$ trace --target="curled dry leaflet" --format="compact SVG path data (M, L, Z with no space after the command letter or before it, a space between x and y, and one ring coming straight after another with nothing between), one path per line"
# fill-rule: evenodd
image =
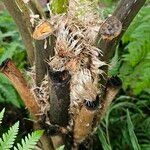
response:
M69 129L73 132L74 140L74 144L79 143L86 139L90 133L92 133L97 124L96 120L97 114L101 108L101 102L103 85L100 84L101 80L105 80L104 77L105 73L102 67L108 65L100 59L103 55L101 50L95 46L95 42L99 32L100 32L102 38L111 40L120 34L122 26L119 20L115 17L109 17L106 21L102 21L94 6L92 3L86 3L81 6L78 5L78 0L71 0L69 4L69 9L67 13L58 15L51 14L51 18L48 20L42 20L35 28L33 34L33 38L37 40L42 40L52 35L56 37L55 48L55 55L48 60L46 60L49 66L50 70L57 72L61 71L62 72L67 70L71 77L69 81L70 83L70 108L69 106L70 122ZM42 96L37 96L37 99L44 101L47 105L48 97L44 92L49 92L47 89L48 84L47 83L48 77L47 75L43 82L47 84L40 85L43 86L34 90L40 94L35 93L35 95L40 95L42 92Z

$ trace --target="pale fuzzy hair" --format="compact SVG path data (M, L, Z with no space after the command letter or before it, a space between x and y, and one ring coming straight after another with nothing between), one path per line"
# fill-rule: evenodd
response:
M101 94L101 87L104 86L99 84L100 80L99 76L106 73L100 68L107 64L100 60L102 53L100 49L95 46L95 42L102 22L98 14L90 2L85 0L83 4L79 5L80 0L69 0L69 11L65 14L61 14L57 15L55 14L51 14L50 22L54 28L54 36L56 37L56 41L54 49L55 51L55 55L47 61L48 65L55 71L59 71L68 70L71 76L70 85L70 108L69 110L71 114L75 115L79 109L79 105L85 101L83 100L94 101L96 98L96 96ZM48 76L45 76L45 78L39 87L34 86L31 88L38 102L40 103L42 112L45 113L49 108L49 103ZM73 109L75 108L77 109L74 112Z
M97 98L96 97L99 93L98 84L97 86L98 82L97 80L96 82L94 81L99 79L93 79L91 74L90 70L86 69L82 69L82 70L73 75L72 78L70 90L71 91L70 93L71 105L72 107L75 103L79 103L84 101L85 100L93 101Z
M103 65L104 63L101 61L100 61L98 57L101 56L102 56L102 51L93 45L96 43L92 42L94 40L93 35L93 34L91 31L87 31L86 27L82 27L77 23L71 20L66 19L67 16L60 17L61 19L60 25L58 24L55 32L56 38L57 36L56 42L55 49L54 47L55 52L55 56L51 58L50 59L48 62L50 66L56 70L56 68L60 71L66 69L65 66L65 65L71 58L78 57L81 53L84 55L91 55L92 59L94 65L96 65L95 68L97 68ZM91 38L87 36L88 34L92 33ZM96 37L97 33L94 33L95 37ZM63 54L63 56L60 55ZM93 37L93 40L90 39L92 39ZM79 62L80 64L80 59Z
M103 70L99 69L101 66L106 65L105 62L101 61L100 58L102 56L102 52L99 48L95 47L95 41L98 34L99 29L102 22L98 14L93 7L91 1L83 1L82 6L78 5L82 0L69 0L69 9L68 13L61 15L52 15L51 20L55 28L56 43L55 48L55 55L47 62L53 70L58 71L68 70L72 77L70 82L71 88L70 98L72 107L74 103L83 102L84 99L92 100L94 101L96 97L100 92L101 86L99 86L99 75L104 73ZM82 14L80 14L80 11L84 11L82 10L86 11ZM86 68L89 64L90 68Z

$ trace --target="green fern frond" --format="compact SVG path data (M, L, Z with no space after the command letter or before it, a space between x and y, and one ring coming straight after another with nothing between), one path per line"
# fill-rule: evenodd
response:
M134 67L144 59L144 57L146 57L148 53L150 53L150 34L150 30L149 26L150 22L150 7L144 7L136 18L131 26L124 36L122 40L125 43L129 42L129 43L126 48L128 49L129 53L125 55L124 56L124 60L129 62L132 66L133 67Z
M0 113L0 125L2 123L3 115L4 117L5 107Z
M125 89L130 88L133 92L135 95L139 94L144 90L150 91L150 65L150 39L150 26L149 28L150 20L150 7L148 6L147 6L143 8L135 19L132 24L127 31L122 40L124 44L127 44L126 48L128 51L128 53L124 54L123 57L123 64L121 68L120 69L120 75L119 75L123 82L123 86Z
M141 149L136 136L134 132L134 127L130 117L129 111L127 109L127 124L130 137L132 145L134 150L141 150Z
M34 148L38 141L41 137L43 133L43 130L39 130L32 133L33 134L28 134L25 138L24 140L23 138L20 145L18 142L17 147L14 148L14 150L30 150L34 149Z
M128 43L130 41L134 40L134 36L137 35L139 35L139 37L142 32L143 32L150 29L147 28L149 27L150 15L149 16L150 12L150 6L145 6L147 7L143 7L138 14L134 20L131 24L127 31L124 35L122 39L123 43ZM146 35L141 35L141 38L142 37ZM147 34L149 33L144 33ZM140 30L140 33L139 32Z
M0 140L0 150L8 150L13 147L14 142L16 137L18 133L19 126L19 122L15 123L12 127L9 128L8 132L3 134L1 139Z

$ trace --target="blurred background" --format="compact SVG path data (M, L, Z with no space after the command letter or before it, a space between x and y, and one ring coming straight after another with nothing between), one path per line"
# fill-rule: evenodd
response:
M110 76L114 76L118 75L122 79L123 86L116 98L111 105L110 108L97 131L97 133L95 136L96 145L94 145L94 149L115 150L128 150L132 149L137 150L137 148L143 150L150 150L150 0L147 0L146 4L140 11L130 26L120 42L114 56L110 62L111 66L109 73ZM30 67L27 61L26 51L22 42L16 26L9 14L4 7L0 0L0 64L7 58L11 58L16 64L19 69L25 74ZM11 84L3 74L0 74L0 110L2 110L5 106L6 110L4 121L5 127L1 127L0 134L8 129L9 126L13 124L18 120L20 120L22 125L20 132L20 137L25 135L32 130L32 124L27 118L29 117L27 112L18 94ZM115 7L119 0L100 0L99 12L101 17L105 18L113 11ZM43 7L44 7L48 0L40 0Z

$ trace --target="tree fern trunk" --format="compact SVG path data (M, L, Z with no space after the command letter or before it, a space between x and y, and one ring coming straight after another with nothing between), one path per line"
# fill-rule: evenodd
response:
M3 0L6 7L14 19L18 27L27 50L28 56L31 66L35 65L35 81L37 89L34 91L40 108L39 113L43 112L43 115L37 118L38 128L44 128L49 135L45 134L42 140L43 148L44 150L54 149L50 139L54 140L55 138L51 136L59 137L59 142L52 142L56 147L61 146L57 143L64 143L67 149L92 149L93 143L92 136L91 136L94 129L99 123L104 116L107 109L117 93L120 87L120 81L118 84L118 79L110 82L107 74L108 70L108 66L103 62L108 62L113 54L118 43L132 21L140 9L144 4L146 0L121 0L111 17L114 17L115 23L118 23L122 29L118 28L119 32L114 30L114 38L110 33L106 35L102 35L107 29L106 25L114 29L114 23L108 17L107 21L99 23L99 18L96 18L94 10L95 4L90 8L86 1L82 1L85 5L89 7L89 10L82 12L82 5L75 4L75 1L71 0L69 4L70 14L67 19L62 15L48 18L49 22L52 18L51 24L53 23L55 34L38 41L32 37L35 30L35 26L33 27L31 23L31 10L34 15L39 15L41 20L47 20L46 15L37 1L31 0L27 3L25 3L21 0ZM99 32L96 37L94 40L95 31L91 27L91 31L87 30L94 24L99 25ZM48 75L48 89L43 87L43 79L47 73ZM46 89L49 97L47 98L40 94ZM76 16L86 24L84 24L80 21L73 20L72 17L76 17ZM50 109L45 111L45 103L48 103ZM27 99L25 103L28 108L31 108ZM78 12L74 12L74 7L78 7ZM10 79L14 85L17 86L11 77ZM104 30L101 29L100 25L104 25ZM44 46L47 39L47 47ZM101 50L104 54L100 56ZM16 87L17 91L21 90L17 87ZM84 21L83 14L86 16ZM67 44L62 40L66 40ZM41 118L45 115L45 119ZM65 49L66 44L68 49ZM61 2L67 2L62 0ZM40 34L44 34L41 31ZM47 121L50 124L46 124ZM64 31L65 33L59 32ZM85 20L89 22L84 22ZM40 23L37 27L41 25Z

